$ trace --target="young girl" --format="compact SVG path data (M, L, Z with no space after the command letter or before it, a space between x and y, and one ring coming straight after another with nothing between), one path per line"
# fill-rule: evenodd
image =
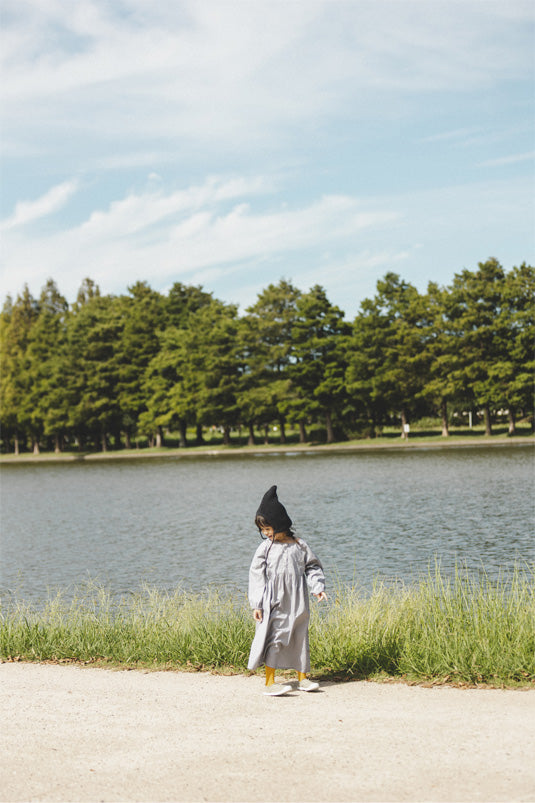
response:
M264 694L275 696L286 694L293 687L274 683L275 668L292 668L298 671L299 689L312 692L319 687L318 683L307 680L306 675L310 670L309 640L308 636L309 608L307 585L318 600L326 600L324 573L320 562L305 542L295 537L292 531L292 522L285 509L278 499L275 484L264 495L255 517L255 523L265 540L256 551L251 564L249 576L249 598L256 624L256 630L249 657L248 669L254 669L265 663L266 673L266 687Z

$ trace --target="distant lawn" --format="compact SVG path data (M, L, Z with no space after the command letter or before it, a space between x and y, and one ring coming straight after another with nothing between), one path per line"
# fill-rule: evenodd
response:
M238 449L246 451L263 450L305 449L310 448L323 449L371 448L389 446L406 446L430 443L436 445L446 445L461 441L468 443L513 443L519 439L527 439L535 441L535 433L528 423L522 422L517 427L515 435L509 436L507 424L499 424L493 427L493 434L489 437L485 435L485 428L481 425L474 426L471 430L468 426L450 427L449 437L442 436L440 425L427 421L425 426L412 425L408 439L402 439L399 427L383 427L376 437L356 436L327 445L323 431L311 431L309 440L305 443L299 443L298 430L287 429L285 444L281 443L279 433L271 429L267 445L262 434L255 432L255 446L248 446L248 432L232 431L230 445L224 445L222 436L218 431L205 433L203 445L195 445L195 431L188 432L188 442L187 449L179 447L178 435L170 432L165 439L165 445L161 447L149 447L146 439L140 439L136 447L128 449L111 446L107 452L96 450L65 450L58 454L42 450L40 455L35 456L30 452L23 452L18 456L8 453L0 454L0 460L5 461L48 459L67 460L83 459L85 457L135 457L190 453L199 454L212 451L231 452Z

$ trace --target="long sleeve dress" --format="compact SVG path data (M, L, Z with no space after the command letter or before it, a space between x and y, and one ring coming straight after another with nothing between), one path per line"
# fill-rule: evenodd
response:
M320 562L302 538L286 543L265 541L258 546L252 561L249 574L249 601L252 609L263 609L263 622L257 622L249 658L248 669L255 669L263 664L275 668L291 668L304 673L310 672L310 659L308 629L309 621L309 601L307 585L313 594L318 594L325 589L324 571Z

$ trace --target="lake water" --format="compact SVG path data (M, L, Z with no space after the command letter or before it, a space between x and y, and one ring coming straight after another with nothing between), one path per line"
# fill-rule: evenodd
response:
M260 539L252 520L264 491L275 483L297 529L324 563L329 583L338 580L369 586L376 577L414 579L438 558L444 573L453 573L457 562L478 573L483 567L491 577L519 562L535 564L534 448L519 446L370 451L336 454L285 454L121 460L76 463L3 465L1 471L1 560L0 593L4 602L13 595L35 601L45 598L48 587L65 589L91 578L109 586L114 594L137 590L143 582L168 590L180 585L197 590L212 584L245 590L250 559Z

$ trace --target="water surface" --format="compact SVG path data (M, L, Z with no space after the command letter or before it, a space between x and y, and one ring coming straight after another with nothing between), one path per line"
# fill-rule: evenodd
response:
M456 563L478 572L483 566L492 578L518 562L535 564L534 517L534 453L532 447L510 446L498 448L481 447L307 455L297 453L254 456L229 456L122 460L99 462L4 465L1 470L2 533L0 592L4 600L12 594L32 600L44 599L49 587L65 588L92 578L109 586L115 594L138 590L143 581L168 590L180 585L199 590L210 584L246 589L248 566L259 539L252 520L262 495L269 486L275 483L300 535L307 540L324 564L329 582L340 580L368 586L375 577L413 579L438 558L444 573L453 573Z

